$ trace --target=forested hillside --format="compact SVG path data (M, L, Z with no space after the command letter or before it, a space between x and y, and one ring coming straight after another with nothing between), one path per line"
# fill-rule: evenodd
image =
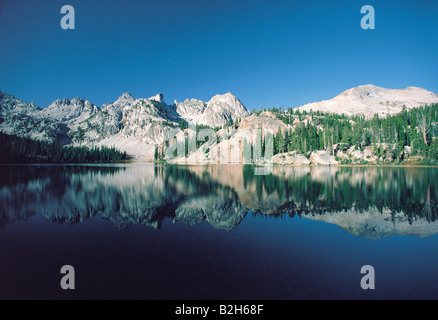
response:
M372 153L380 159L389 162L401 163L408 157L418 157L424 163L436 164L438 159L438 104L431 104L409 110L405 108L398 114L386 117L380 117L376 114L372 119L367 119L363 116L348 116L334 113L308 112L295 109L282 110L277 108L259 110L255 113L271 112L279 119L288 125L288 130L278 130L273 138L274 142L274 155L287 152L294 151L303 154L319 150L326 150L335 156L340 152L350 149L361 150L372 148ZM262 147L267 138L262 139ZM343 162L348 164L348 158Z
M38 162L61 163L78 163L101 162L112 162L124 160L128 158L126 152L120 152L114 148L104 147L92 147L94 148L84 147L60 146L56 144L45 141L39 141L0 133L0 162L5 163L21 163Z

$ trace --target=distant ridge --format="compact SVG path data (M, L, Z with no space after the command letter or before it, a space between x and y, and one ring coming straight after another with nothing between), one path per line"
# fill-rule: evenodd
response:
M389 89L376 86L371 84L367 84L349 89L339 94L332 99L323 101L310 103L299 107L298 109L304 111L317 111L344 114L349 116L362 114L367 118L373 117L376 113L382 116L393 115L399 113L405 105L408 110L425 104L438 103L438 95L430 91L417 87L408 87L404 89Z

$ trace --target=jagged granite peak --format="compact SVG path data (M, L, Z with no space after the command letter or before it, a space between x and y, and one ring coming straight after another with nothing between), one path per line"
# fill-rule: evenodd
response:
M274 131L288 129L287 125L273 115L266 112L254 115L249 112L237 97L231 93L217 94L207 102L196 99L187 99L182 102L175 101L173 105L167 105L161 93L149 98L135 98L127 92L122 93L115 102L104 104L100 109L89 101L78 98L70 99L58 99L43 110L31 103L27 103L0 91L0 131L7 133L39 139L47 139L64 144L97 145L114 146L138 159L149 160L153 159L155 145L161 146L169 129L180 129L179 123L186 121L190 124L200 124L212 127L221 127L238 119L242 120L234 131L230 133L230 140L208 151L199 149L194 158L198 162L199 158L213 161L213 155L226 148L227 144L236 149L241 147L241 141L252 141L251 130L255 128ZM302 110L309 110L353 114L362 113L371 118L375 112L384 115L400 112L403 106L411 108L438 101L438 96L434 93L418 87L408 87L404 89L387 89L369 84L346 90L330 100L312 103L301 107ZM79 134L79 127L85 134ZM237 158L232 161L240 162Z
M117 100L117 101L122 100L133 101L135 100L133 96L128 92L124 92Z
M14 95L8 94L4 92L0 91L0 116L5 116L9 114L24 114L28 115L32 114L41 110L39 107L34 104L34 102L29 103L16 98Z
M298 109L304 111L319 111L323 112L345 114L350 116L355 115L362 114L367 118L372 118L376 113L382 116L393 115L399 113L405 105L408 110L425 104L438 103L438 95L425 89L411 86L404 89L389 89L376 86L369 84L348 89L329 100L325 100L318 102L310 103L299 107Z
M130 106L135 103L136 99L129 93L128 92L124 92L117 100L111 103L107 103L103 105L101 110L107 113L116 118L120 121L122 118L122 111L125 107Z
M28 103L16 98L12 95L0 91L0 131L7 134L30 138L36 140L45 140L54 142L59 131L59 126L53 121L40 117L41 109L32 102Z
M186 100L182 102L174 101L174 105L176 106L176 111L180 116L182 118L190 123L195 122L197 118L198 117L202 115L202 114L205 110L207 106L207 103L201 100L195 99L191 98L193 99L186 99Z
M85 100L77 97L70 100L68 99L58 99L45 108L41 111L41 115L59 121L63 122L76 121L83 121L90 117L93 114L99 111L98 107L87 100Z
M162 93L158 93L158 94L149 98L149 100L155 101L159 103L161 106L161 104L165 104L164 97Z
M232 94L233 93L228 92L228 93L220 95L220 94L215 95L207 104L207 109L222 110L220 109L230 112L230 115L234 115L234 116L238 117L242 115L249 115L250 113L244 106L237 97Z
M91 128L87 134L91 141L97 142L111 137L119 133L122 128L124 115L128 112L131 107L136 103L136 99L128 92L124 92L113 102L104 104L98 112L92 114L86 121L87 127Z
M239 118L242 119L250 115L250 113L240 101L238 98L229 92L222 95L216 95L208 102L207 107L204 112L204 122L208 123L212 126L222 126L228 122L232 122Z
M56 140L57 133L59 132L59 128L57 124L47 119L40 119L39 115L42 110L32 102L28 103L16 98L12 95L0 91L0 132L8 134L31 138L37 140L47 140L52 142Z
M125 91L115 102L104 104L101 109L88 101L80 98L66 99L57 99L43 110L37 108L35 112L24 112L20 119L2 116L0 123L0 130L7 133L39 139L44 139L57 142L63 145L97 145L114 146L120 150L125 151L136 158L148 160L153 159L154 145L163 145L168 128L178 128L178 123L184 120L213 127L221 126L250 114L236 97L230 93L213 97L208 103L195 99L187 100L182 104L166 105L162 92L149 98L135 98ZM2 94L2 110L8 101L8 109L16 108L22 103L10 95ZM26 104L26 110L35 105Z
M207 103L203 101L195 99L187 99L183 102L175 101L176 110L179 116L190 123L206 125L212 127L219 127L234 121L239 118L242 119L251 114L240 101L236 96L229 92L221 95L220 94L216 95Z

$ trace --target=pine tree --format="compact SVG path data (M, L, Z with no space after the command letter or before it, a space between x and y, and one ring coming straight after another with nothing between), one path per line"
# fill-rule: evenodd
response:
M159 159L158 149L158 145L156 143L155 148L154 155L154 159L157 160Z

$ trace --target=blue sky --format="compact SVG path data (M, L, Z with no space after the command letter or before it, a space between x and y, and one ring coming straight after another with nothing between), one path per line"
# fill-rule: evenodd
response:
M0 89L26 101L33 101L42 108L56 99L80 97L99 105L116 100L123 92L128 91L135 97L149 97L162 91L168 104L188 98L196 98L208 101L214 94L232 92L250 109L262 107L289 107L330 98L345 90L358 85L370 83L387 88L404 88L408 86L418 86L438 93L438 1L384 1L352 0L337 1L191 0L157 0L153 1L89 0L0 0ZM374 5L376 16L376 30L361 30L361 8L365 4ZM76 30L64 30L60 28L61 7L68 4L75 8Z

